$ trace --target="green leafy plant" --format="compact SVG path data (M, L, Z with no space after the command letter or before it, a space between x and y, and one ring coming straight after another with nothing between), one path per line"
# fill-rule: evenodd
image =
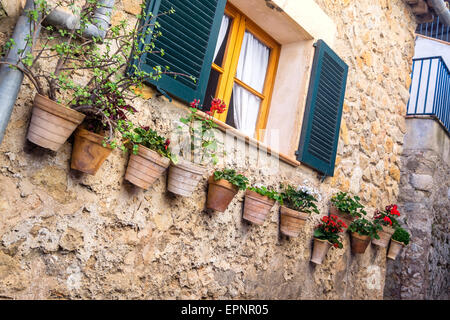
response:
M363 205L359 202L360 198L357 196L352 197L344 192L339 192L333 196L332 195L331 201L336 207L338 209L342 212L349 214L353 217L361 217L367 214L365 210Z
M378 231L382 229L381 226L374 223L364 218L360 218L353 221L350 225L348 229L351 232L355 232L361 235L365 236L369 236L372 238L379 239L381 238L377 235Z
M217 140L215 134L215 129L219 127L214 121L214 113L223 113L226 109L225 103L219 99L213 99L209 110L204 115L200 113L200 100L195 100L190 104L188 116L180 118L180 121L184 124L188 126L188 139L184 139L182 132L179 136L183 137L185 142L184 147L181 148L182 157L192 162L198 159L200 164L205 164L211 162L215 165L217 164L219 159L217 153L219 147L222 143ZM183 129L180 125L178 129Z
M142 3L142 13L137 16L137 21L133 26L125 19L105 30L105 38L98 37L86 38L84 34L88 27L95 23L95 10L104 5L98 0L35 0L33 9L26 12L31 22L31 35L26 38L25 48L18 48L13 39L9 40L5 47L6 51L17 50L19 55L19 63L14 64L4 61L0 62L21 70L36 88L37 92L86 115L84 126L90 131L105 135L104 146L115 148L120 141L117 136L133 127L127 116L136 112L132 105L134 99L142 96L140 92L146 81L152 80L157 81L164 75L185 76L195 80L190 76L170 71L169 67L155 66L150 72L144 71L142 67L145 57L151 54L164 55L164 50L156 47L155 40L162 35L152 13L147 11ZM68 30L43 25L44 20L57 7L71 8L73 14L79 17L79 27ZM48 65L54 65L54 69L42 68L42 60L48 61ZM175 10L171 9L157 15L173 14ZM39 36L39 30L43 30Z
M319 213L319 211L316 204L317 200L312 194L303 188L295 188L290 185L285 185L282 190L281 195L284 205L291 209L308 213L313 213L311 212Z
M139 149L139 145L146 147L156 152L162 156L175 160L173 155L171 153L169 145L170 145L170 140L165 138L161 136L154 130L153 130L147 126L142 126L136 127L130 130L128 128L123 132L122 136L126 143L131 144L133 153L138 154Z
M282 195L278 192L272 189L268 189L267 187L263 186L250 186L248 189L257 193L263 196L267 196L268 198L276 201L280 203L281 204L283 204L283 200Z
M247 178L243 175L241 174L237 174L235 170L233 169L222 169L224 170L219 170L214 172L214 180L216 181L221 179L225 179L226 180L241 190L243 190L247 189L247 186L249 182Z
M24 12L30 22L30 33L25 39L25 45L19 48L13 38L9 39L3 49L3 55L5 55L11 50L16 50L19 57L18 63L13 63L6 61L1 61L0 64L6 64L15 69L22 71L36 89L39 94L49 97L52 100L59 102L57 94L65 90L60 85L59 81L60 77L66 77L67 74L71 74L79 68L71 63L83 61L82 57L87 41L86 39L78 41L80 39L87 26L92 20L92 13L95 8L94 0L86 0L80 8L75 4L79 1L73 0L59 0L51 2L44 0L35 0L33 9L28 9ZM80 16L80 26L69 31L51 26L44 26L43 23L50 13L60 7L65 7L72 11L72 14ZM54 66L50 71L45 68L40 67L42 61L51 61L55 61ZM41 35L38 34L42 30Z
M397 205L393 204L390 205L385 207L385 210L383 211L376 210L374 216L374 223L380 225L385 226L389 226L395 228L399 227L400 225L397 219L400 215Z
M329 217L327 216L322 217L321 221L316 227L314 231L314 237L321 240L325 240L331 243L334 247L342 249L343 245L340 239L340 233L343 232L343 227L346 227L345 223L336 216L331 214Z
M410 233L401 227L397 227L395 230L394 234L392 235L392 239L399 242L403 243L404 245L408 245L410 241Z
M95 133L107 133L104 144L108 143L111 147L115 147L119 142L117 138L120 134L130 136L135 134L133 125L126 116L137 112L131 105L136 98L143 97L141 93L145 83L150 80L157 81L164 75L183 76L187 75L169 71L169 67L158 66L147 72L142 67L145 57L151 54L164 55L164 50L156 48L155 41L162 33L155 30L160 26L152 22L154 17L151 13L145 10L145 5L142 5L142 14L138 15L138 20L134 26L130 26L127 20L122 20L116 25L109 28L104 39L94 39L85 49L82 56L84 68L89 71L89 79L81 85L72 80L71 77L59 78L62 87L73 92L72 98L69 103L72 108L87 115L86 116L87 129ZM172 14L175 10L171 9L158 15Z

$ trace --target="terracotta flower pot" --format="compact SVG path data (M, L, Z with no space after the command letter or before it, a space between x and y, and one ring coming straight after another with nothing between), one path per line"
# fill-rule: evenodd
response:
M298 237L301 230L305 224L309 214L304 212L297 211L288 208L284 206L280 206L280 232L287 236L294 237Z
M395 260L398 255L403 247L405 246L404 244L395 240L391 239L391 240L387 256L387 258L394 260Z
M107 147L103 147L102 143L103 143L105 136L93 133L83 128L79 127L75 132L75 139L73 147L71 163L71 168L94 176L98 170L110 153L111 153L112 149Z
M177 164L171 163L169 168L168 179L168 184L167 189L171 192L178 195L187 197L192 195L203 176L206 172L205 168L201 166L185 160L181 159Z
M62 146L77 127L84 119L85 115L69 108L65 107L46 97L36 93L32 112L32 116L27 135L28 140L37 145L51 150L56 151Z
M382 226L382 230L378 231L378 237L379 235L380 239L372 239L372 243L375 245L385 248L388 246L389 242L389 241L395 230L393 228L386 226Z
M139 144L138 150L138 154L131 154L129 160L125 176L126 180L147 191L153 183L165 172L170 164L170 160L154 151Z
M331 246L331 243L326 240L322 240L317 238L314 238L314 242L312 256L310 261L316 264L322 264L323 261L328 251Z
M343 228L342 228L345 233L349 226L355 218L349 214L341 211L335 207L333 204L330 208L329 213L330 211L330 215L335 215L346 224L347 227Z
M351 235L351 249L352 253L357 254L363 254L365 251L371 240L370 236L364 235L360 235L360 234L356 232L352 232Z
M255 192L250 190L246 190L245 194L244 207L244 211L243 218L246 220L258 225L262 225L268 214L273 206L275 202L274 200L270 199L266 196L263 196Z
M209 185L208 188L208 193L206 206L208 209L212 209L216 211L223 212L225 211L232 200L239 190L238 188L226 180L225 179L215 180L213 174L208 180Z

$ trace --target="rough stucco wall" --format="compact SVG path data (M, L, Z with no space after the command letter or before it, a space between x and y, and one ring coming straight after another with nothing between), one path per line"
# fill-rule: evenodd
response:
M263 226L251 226L241 220L243 191L237 195L226 212L221 214L208 214L203 211L206 194L206 176L191 198L176 197L165 191L166 178L162 178L148 191L138 190L123 180L127 158L118 150L114 151L93 178L69 170L71 140L57 153L45 151L25 141L34 92L29 84L24 83L0 150L0 298L142 298L146 299L203 298L367 299L382 299L385 270L385 250L370 246L363 256L350 255L349 235L344 235L344 248L330 250L324 264L316 267L310 261L313 228L321 216L311 216L300 238L288 239L278 236L278 205ZM256 154L253 148L248 149L247 157L240 151L226 162L251 177L250 181L276 186L281 180L300 185L306 180L321 191L320 211L326 215L330 196L338 190L349 191L360 195L371 216L374 209L396 201L400 176L398 156L401 152L404 129L403 115L408 96L408 83L413 46L414 20L402 1L322 1L317 1L338 26L337 52L350 66L335 176L320 183L316 172L304 166L294 168L273 158L263 159L267 165L255 165ZM149 125L167 135L184 110L156 96L150 100L137 102L139 124ZM136 1L124 0L119 2L112 22L131 17L123 8L132 13ZM1 32L10 36L10 30L1 23Z

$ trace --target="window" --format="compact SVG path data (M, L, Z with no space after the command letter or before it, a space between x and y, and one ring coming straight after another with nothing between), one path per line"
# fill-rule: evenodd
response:
M171 71L191 75L197 78L196 83L184 77L173 77L166 75L154 84L160 92L166 93L188 103L199 98L206 107L210 99L216 97L223 99L229 107L227 113L219 115L217 119L225 123L221 128L236 127L236 134L244 136L246 141L254 145L262 144L278 154L281 160L296 166L303 163L326 175L333 175L347 75L347 66L325 42L332 43L336 33L336 25L313 0L272 0L269 7L264 0L148 0L148 8L154 15L175 8L174 14L157 17L163 35L155 43L158 48L163 48L166 53L162 57L158 54L142 57L140 67L150 72L155 65L169 66ZM276 142L271 141L272 137L278 135ZM264 32L259 26L268 26ZM275 103L271 103L272 96Z
M266 125L271 96L280 52L280 45L244 15L231 5L227 4L222 20L205 97L205 106L209 105L212 98L217 97L223 99L228 106L227 112L219 115L218 119L234 127L246 135L260 139L260 129L264 129Z

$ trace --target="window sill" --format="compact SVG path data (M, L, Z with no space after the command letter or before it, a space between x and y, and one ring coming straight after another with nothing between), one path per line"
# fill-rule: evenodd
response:
M282 161L292 166L297 167L301 165L299 161L294 158L273 150L268 146L254 138L248 136L241 132L235 128L215 118L213 118L214 123L216 123L221 131L227 132L227 134L231 134L241 140L246 142L247 144L262 150L266 150L269 155L277 157ZM205 113L199 110L197 113L199 115L206 118L207 116Z

